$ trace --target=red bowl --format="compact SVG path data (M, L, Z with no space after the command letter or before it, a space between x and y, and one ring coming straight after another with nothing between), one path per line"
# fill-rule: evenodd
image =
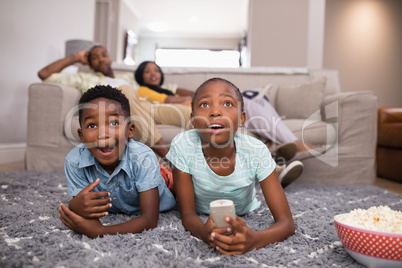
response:
M402 234L376 231L369 230L355 227L339 222L338 218L346 214L342 214L334 216L335 229L342 244L351 256L358 262L369 267L402 267Z

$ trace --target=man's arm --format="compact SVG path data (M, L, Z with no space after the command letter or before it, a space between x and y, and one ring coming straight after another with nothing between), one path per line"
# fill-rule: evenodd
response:
M62 71L65 68L75 63L79 62L83 64L83 65L87 65L88 64L87 57L87 51L81 51L74 54L61 59L54 62L45 67L38 72L38 75L41 80L44 80L54 73L58 73Z

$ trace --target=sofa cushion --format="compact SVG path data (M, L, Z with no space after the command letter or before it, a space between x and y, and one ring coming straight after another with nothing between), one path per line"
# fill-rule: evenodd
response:
M269 84L271 85L268 90L266 94L271 105L276 109L276 101L278 89L278 85L276 84Z
M316 79L309 83L305 83L298 85L291 86L287 86L281 85L278 89L276 94L275 107L279 115L283 116L287 119L306 119L320 109L324 96L326 77L321 77Z
M157 125L157 127L161 134L163 138L163 139L168 146L170 146L170 144L174 137L178 134L184 131L186 131L182 128L177 126L167 125Z
M78 117L78 114L74 114L76 115L68 116L67 116L64 122L64 134L68 141L72 143L75 147L76 146L81 143L78 133L78 129L80 128Z
M249 89L242 91L243 96L245 97L249 96L249 98L254 99L258 99L262 98L267 97L272 106L275 107L275 103L278 86L278 85L273 84L269 83L264 86L256 88L250 89Z
M299 140L305 143L316 145L334 145L337 141L337 129L333 124L327 123L323 121L295 119L286 119L288 120L283 120L286 125L296 136Z

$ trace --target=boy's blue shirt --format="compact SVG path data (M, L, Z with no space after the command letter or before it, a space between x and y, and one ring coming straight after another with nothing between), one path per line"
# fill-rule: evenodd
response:
M112 206L108 211L116 213L135 214L140 214L139 193L153 188L158 187L160 201L159 210L164 211L171 209L176 205L175 199L170 191L167 187L161 175L158 161L154 153L148 146L130 139L122 158L119 164L111 175L108 174L94 157L82 143L70 151L65 160L65 172L67 179L67 193L71 196L75 196L89 184L99 178L101 182L93 191L105 191L109 192L112 199Z

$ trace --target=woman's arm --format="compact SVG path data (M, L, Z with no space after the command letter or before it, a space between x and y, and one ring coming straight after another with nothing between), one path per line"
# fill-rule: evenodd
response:
M138 90L137 91L138 96L142 98L146 98L150 101L153 102L166 103L181 104L187 106L191 104L192 97L188 96L182 96L168 95L164 93L158 92L146 86L140 86Z
M282 241L295 232L295 227L289 206L283 189L277 177L276 170L260 183L267 204L275 220L275 223L266 229L259 231L254 231L249 228L243 220L238 217L234 220L227 217L227 222L232 225L235 235L229 236L225 236L214 232L212 235L216 244L216 248L220 253L229 255L242 254L251 250L261 248L276 242Z
M66 226L77 233L81 233L93 238L107 234L141 233L143 230L155 228L157 225L159 213L159 193L157 187L140 193L140 208L141 212L140 216L134 218L126 222L120 224L109 226L103 226L99 220L100 219L87 219L80 216L70 210L63 204L59 207L60 218Z
M196 215L194 190L192 180L190 174L183 172L178 169L174 167L173 170L173 175L175 191L176 195L183 225L191 234L205 242L209 243L211 245L212 240L210 235L214 227L210 217L209 218L205 225L197 214Z
M192 97L188 96L167 96L164 102L164 103L181 104L187 106L191 105L191 103Z
M187 89L181 88L177 88L176 90L176 94L180 96L188 96L193 97L194 93L195 92Z
M191 101L194 94L194 92L183 88L177 88L176 92L176 96L169 96L165 101L165 103L177 103L188 106L191 105Z

